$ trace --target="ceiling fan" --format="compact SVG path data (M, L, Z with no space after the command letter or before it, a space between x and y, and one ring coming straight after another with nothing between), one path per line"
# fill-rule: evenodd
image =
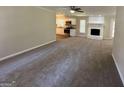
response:
M70 12L73 13L77 12L84 13L84 12L81 8L73 6L70 6Z

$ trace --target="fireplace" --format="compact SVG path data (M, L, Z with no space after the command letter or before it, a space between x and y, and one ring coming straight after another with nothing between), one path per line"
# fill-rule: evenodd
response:
M104 25L100 24L90 24L88 29L88 33L87 37L93 39L101 39L99 40L103 39L103 33Z
M91 33L89 34L93 35L98 36L100 35L100 29L91 29Z

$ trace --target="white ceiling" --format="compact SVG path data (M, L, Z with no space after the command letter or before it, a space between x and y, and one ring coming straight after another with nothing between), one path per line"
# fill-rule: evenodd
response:
M114 6L76 6L79 7L83 10L85 14L83 14L89 16L92 15L104 15L102 16L109 15L115 15L116 11L116 7ZM70 8L69 6L46 6L44 7L50 9L54 11L58 14L64 14L68 16L69 16L73 15L69 12ZM75 15L78 15L83 13L75 13Z

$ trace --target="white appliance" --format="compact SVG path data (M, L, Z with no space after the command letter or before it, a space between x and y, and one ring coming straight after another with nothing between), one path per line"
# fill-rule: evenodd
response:
M70 36L76 36L76 29L70 29Z

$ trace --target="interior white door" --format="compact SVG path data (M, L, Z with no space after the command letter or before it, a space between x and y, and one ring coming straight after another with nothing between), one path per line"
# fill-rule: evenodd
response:
M87 20L80 20L80 33L85 33L86 21Z

